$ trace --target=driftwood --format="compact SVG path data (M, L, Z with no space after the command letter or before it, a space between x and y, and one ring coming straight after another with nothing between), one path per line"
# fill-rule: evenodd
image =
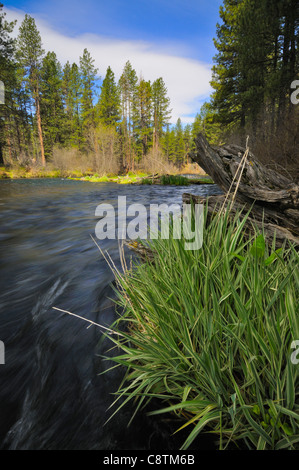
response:
M286 239L299 245L299 186L294 183L287 178L263 166L250 151L236 145L228 145L220 147L210 146L203 135L199 134L195 139L196 151L192 157L195 162L199 164L221 189L226 193L230 190L232 195L237 187L236 196L233 207L234 211L241 209L245 211L252 207L250 221L254 220L258 226L264 225L266 235L271 241L276 235L277 245L281 245ZM183 194L183 202L188 203L192 200L202 203L207 199L209 213L214 213L218 209L230 201L223 196L213 196L206 198L194 197L188 194ZM237 170L242 176L232 184ZM243 174L240 170L240 165L244 161ZM247 161L241 160L246 151Z

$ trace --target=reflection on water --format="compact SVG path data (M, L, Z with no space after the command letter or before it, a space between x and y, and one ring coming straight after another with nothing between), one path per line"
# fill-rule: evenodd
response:
M86 328L86 322L51 309L53 306L65 309L109 327L117 316L111 300L113 277L92 239L97 221L95 210L98 204L105 202L117 207L117 196L127 196L127 204L181 203L183 191L206 195L219 192L218 188L212 185L180 187L118 185L110 183L91 183L66 180L46 179L41 180L7 180L0 183L0 338L5 344L5 365L0 365L0 448L19 449L170 449L174 442L168 440L169 424L158 425L157 420L140 415L127 431L127 425L131 411L129 406L103 427L111 412L107 410L121 379L121 371L116 368L103 375L98 375L112 364L103 359L111 345L101 338L101 332L96 327ZM107 250L118 266L118 240L105 240L100 242L101 248Z

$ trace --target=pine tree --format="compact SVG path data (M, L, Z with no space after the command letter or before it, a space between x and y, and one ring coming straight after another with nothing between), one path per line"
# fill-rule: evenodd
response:
M62 83L62 94L64 111L63 130L65 145L70 145L79 148L82 142L83 134L80 116L81 88L81 79L78 65L74 62L71 66L68 61L63 68Z
M152 93L150 81L146 81L142 78L141 78L136 88L135 98L133 102L133 113L132 120L133 122L134 136L136 143L136 147L137 155L139 159L146 155L152 143Z
M185 161L185 146L183 129L181 120L182 119L178 118L174 131L175 131L175 162L180 166L178 167L182 167Z
M290 114L295 113L295 109L290 103L290 85L295 78L299 68L298 53L299 31L299 5L297 0L224 0L224 4L220 9L221 25L217 24L217 38L214 42L218 52L214 59L213 76L212 84L214 91L212 98L212 106L216 114L216 118L219 123L224 124L225 131L243 129L242 136L249 130L254 137L267 141L267 135L273 135L285 119L290 119Z
M0 163L3 163L3 148L6 161L30 164L40 158L44 166L51 155L55 144L66 147L75 147L85 152L92 152L99 145L105 141L105 148L111 146L109 155L113 155L120 167L133 170L135 162L145 156L154 144L153 157L160 146L165 148L168 156L173 159L175 150L175 132L164 131L169 123L170 113L166 87L161 77L153 83L142 78L138 81L137 75L130 62L126 62L123 72L117 85L112 70L108 67L101 89L101 94L95 106L97 73L93 59L85 48L79 65L67 62L62 69L54 51L45 55L42 45L42 41L33 18L27 14L21 26L16 43L16 52L13 56L14 42L9 35L13 28L13 23L7 23L0 3L0 45L1 49L0 64L0 80L5 81L6 89L5 105L0 106ZM183 136L184 142L188 138Z
M290 84L296 77L299 78L299 5L297 0L280 0L278 10L281 21L281 26L280 30L281 38L281 45L282 55L280 63L280 81L279 100L278 102L279 106L278 119L289 118L290 112L295 111L293 106L290 106L290 92L291 94Z
M32 120L29 113L31 110L31 101L30 94L27 89L23 85L23 70L19 68L15 61L11 61L9 68L10 72L7 76L5 82L5 104L3 110L2 124L4 125L5 133L5 146L7 150L6 155L11 164L16 160L21 163L29 162L29 158L34 161L37 156L32 145Z
M211 83L215 91L212 97L214 107L217 111L219 121L226 125L240 124L241 128L245 126L245 115L244 104L242 101L242 79L241 72L238 67L239 62L238 37L240 30L239 20L240 16L240 10L245 1L225 0L220 8L220 16L222 24L217 24L217 39L213 40L218 53L214 59L216 63L213 68L213 78Z
M109 65L107 70L105 78L101 87L101 92L97 107L98 113L99 118L101 122L108 126L112 126L116 129L117 124L120 120L120 101L119 90L115 81L115 76Z
M186 164L188 163L188 159L190 155L192 146L192 127L190 124L186 124L184 128L184 137L185 151L185 155L184 164Z
M204 134L208 141L216 145L221 143L222 127L218 121L218 117L210 102L206 102L201 106L200 113L197 114L194 121L192 129L192 133L193 139L199 132Z
M123 72L119 80L119 86L121 98L122 118L121 132L123 139L123 149L125 156L125 168L133 170L134 166L134 151L132 139L133 122L132 121L133 110L136 93L137 84L138 80L136 72L132 67L130 61L127 61L124 68Z
M167 89L162 77L161 77L153 82L152 87L153 116L153 145L154 149L158 148L161 137L162 138L165 126L167 125L170 119L171 115L170 104L170 100L167 95Z
M173 127L169 133L168 142L168 160L175 164L176 162L176 133L174 128Z
M44 149L42 126L40 108L40 76L41 62L44 52L42 45L41 37L33 18L26 14L19 30L19 34L17 40L17 53L16 55L20 65L23 69L25 77L29 85L35 107L36 119L40 146L42 166L46 164Z
M80 72L77 64L73 63L72 65L68 64L65 65L63 73L63 98L66 117L65 118L65 124L66 134L65 141L73 146L79 148L83 140L83 130L80 115L80 106L82 93L81 88L81 81Z
M2 11L4 5L0 2L0 48L1 52L0 59L0 85L3 90L4 97L5 99L3 103L0 103L0 165L4 165L3 154L3 149L7 142L7 135L9 135L8 124L10 112L8 104L8 100L12 100L11 92L14 85L15 67L12 61L12 57L14 50L14 44L10 34L15 26L15 22L7 22L5 18L6 14Z
M41 95L41 118L43 126L45 153L46 156L50 156L53 148L54 144L63 142L64 138L62 134L63 128L63 108L62 85L62 73L61 66L54 52L48 52L43 60L41 70L41 81L40 85Z
M80 65L81 85L81 100L80 105L82 122L83 128L88 129L95 126L95 112L94 105L95 91L97 79L98 69L94 65L94 60L91 56L86 47L83 52L83 56L79 60Z

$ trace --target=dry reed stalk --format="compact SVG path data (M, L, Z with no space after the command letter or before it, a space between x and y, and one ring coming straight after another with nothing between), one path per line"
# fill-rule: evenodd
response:
M87 322L90 324L88 328L92 325L99 327L104 330L109 334L113 334L121 336L125 336L120 333L113 330L90 320L71 312L55 307L51 307L55 310L74 316Z
M220 217L225 207L227 201L231 192L232 188L237 177L239 172L240 172L236 186L231 202L231 204L229 210L230 211L234 203L236 196L241 180L247 160L249 152L249 148L248 144L249 136L247 136L246 143L246 149L244 154L239 164L229 189L227 193L222 206L220 210L218 215Z

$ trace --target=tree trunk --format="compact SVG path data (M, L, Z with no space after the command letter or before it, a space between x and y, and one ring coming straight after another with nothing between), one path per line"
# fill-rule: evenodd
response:
M41 119L40 108L39 98L37 95L35 99L36 109L37 125L41 151L41 157L42 165L45 166L46 164L45 156L44 151L44 147L42 131Z

